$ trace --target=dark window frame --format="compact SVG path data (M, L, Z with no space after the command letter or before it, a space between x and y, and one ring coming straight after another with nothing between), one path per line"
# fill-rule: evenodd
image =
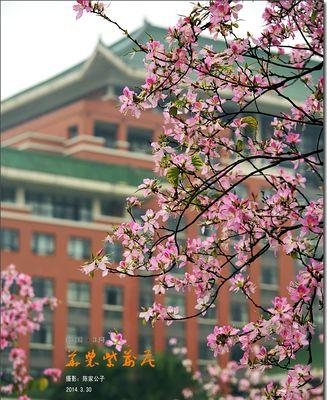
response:
M1 227L1 250L5 251L18 252L19 250L20 235L20 231L18 229L14 228L5 227ZM10 233L11 238L9 239L4 237L6 236L5 235L9 234ZM9 242L11 243L8 247L7 244L9 244L5 242L5 239Z

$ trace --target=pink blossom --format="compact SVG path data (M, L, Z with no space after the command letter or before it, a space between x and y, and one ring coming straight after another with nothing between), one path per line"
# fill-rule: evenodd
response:
M109 332L110 338L110 339L105 342L106 345L110 347L110 346L114 346L116 349L116 350L120 352L122 350L122 346L126 343L126 340L124 340L122 335L121 333Z
M86 12L90 12L92 11L92 7L90 5L91 2L87 0L76 0L76 3L78 4L73 5L73 10L77 13L76 15L76 19L78 19L82 17L84 11Z
M60 380L62 373L63 372L59 369L55 368L48 368L43 371L43 373L44 375L52 377L54 383Z
M286 141L289 143L296 143L300 142L299 136L301 136L297 133L291 132L293 133L288 133L286 136Z

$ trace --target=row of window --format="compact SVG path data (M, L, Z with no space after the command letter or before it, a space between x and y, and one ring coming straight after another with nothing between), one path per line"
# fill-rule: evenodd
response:
M90 311L89 307L90 299L90 284L85 282L69 282L67 294L68 308L68 319L67 334L71 336L83 338L83 341L88 339L89 335L89 325ZM123 328L123 287L112 285L105 285L103 293L103 334L106 336L109 330L118 329L120 332ZM202 360L207 360L212 358L212 353L208 350L207 343L207 337L212 331L215 324L216 316L216 309L214 308L208 311L209 315L210 323L203 323L204 318L199 319L198 357ZM233 293L231 297L230 310L230 318L233 323L246 323L248 320L248 306L241 295ZM53 329L52 312L46 309L45 318L46 323L42 325L40 330L34 333L31 337L31 343L38 344L53 344ZM167 347L171 337L177 338L179 346L185 345L185 322L178 321L166 328L166 345ZM53 296L53 280L46 278L33 278L33 285L36 297ZM152 347L153 343L153 331L149 325L143 325L139 320L139 352L142 353L144 349ZM140 280L140 287L139 306L147 306L143 303L146 298L149 304L153 301L152 278ZM166 295L166 305L178 305L183 313L185 308L185 295L172 293ZM263 298L263 304L278 294L265 291ZM147 293L151 295L151 299L142 296ZM235 353L233 357L238 355L239 350L235 349Z
M33 232L31 240L31 250L34 254L43 255L51 255L55 254L55 235L47 233ZM74 259L83 260L90 258L91 252L91 240L87 238L77 237L73 236L69 238L67 246L67 253L69 257ZM18 252L19 248L19 233L18 229L4 228L1 231L1 250ZM114 243L106 243L105 247L105 251L110 257L112 261L117 262L121 261L122 252L122 248L120 244Z
M30 206L32 214L47 217L81 221L91 221L93 217L92 212L92 199L87 197L83 198L69 195L60 195L40 192L33 190L26 190L24 194L24 204ZM123 217L125 213L125 206L126 200L122 197L112 197L104 200L100 200L100 209L101 215L108 216ZM3 185L1 192L1 201L12 203L16 203L17 199L17 193L16 188L8 185Z
M153 130L144 128L129 126L127 129L127 134L128 150L132 152L151 153L151 143L153 140ZM119 125L117 124L104 121L95 121L94 126L94 137L100 137L105 139L105 146L109 148L117 148L118 137L118 133ZM67 128L68 133L68 137L71 138L78 136L79 132L78 125L72 125Z
M261 259L260 278L260 284L278 288L279 272L277 260L273 253L269 251L263 255ZM34 232L32 235L31 244L31 250L34 254L43 255L53 255L55 252L55 235L47 233ZM91 252L91 240L86 238L76 237L70 237L68 241L67 252L68 256L74 259L89 259ZM10 251L19 251L19 232L15 229L5 228L1 230L1 250ZM105 243L105 253L108 254L113 262L120 262L122 255L122 246L117 243ZM174 295L172 295L171 305L176 304L176 302L179 298L174 299ZM184 310L183 304L179 304L180 308Z
M129 145L128 150L134 152L151 153L151 143L153 140L153 130L149 129L142 128L136 127L127 127L127 140ZM96 121L94 125L94 136L104 138L105 140L105 145L110 148L117 148L118 132L118 124L110 123L103 121Z
M150 144L154 140L153 135L153 130L139 127L129 126L127 129L127 140L129 144L129 151L149 153L151 152L151 148ZM119 125L114 123L99 120L94 122L94 136L104 138L106 146L112 148L116 148L117 146ZM305 134L302 135L302 141L300 145L302 151L312 151L318 140L321 128L317 126L301 127L297 128ZM273 128L271 125L274 117L266 115L252 115L259 121L259 133L262 140L267 140L272 137ZM68 127L68 136L71 138L77 136L79 133L78 125L72 125ZM232 104L226 104L224 108L228 112L238 111L232 109L236 106ZM225 120L230 120L230 115L221 119ZM241 113L237 116L247 116L247 113Z

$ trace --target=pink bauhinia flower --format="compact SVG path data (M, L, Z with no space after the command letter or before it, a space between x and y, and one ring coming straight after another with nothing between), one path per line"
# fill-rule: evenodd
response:
M58 382L60 380L62 373L63 372L59 369L55 368L48 368L43 371L43 373L44 375L52 377L53 381L54 382Z
M76 19L78 19L82 17L84 11L86 12L90 12L92 11L92 7L90 6L91 2L92 1L85 0L76 0L76 3L78 4L73 5L73 10L77 13L76 15Z
M126 340L124 340L122 334L120 333L113 332L109 332L110 338L110 339L105 342L106 345L110 347L113 346L117 349L116 350L120 352L122 350L122 346L126 343Z

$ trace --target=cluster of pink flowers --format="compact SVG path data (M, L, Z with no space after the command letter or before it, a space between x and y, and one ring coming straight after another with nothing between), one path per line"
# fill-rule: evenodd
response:
M56 298L46 298L35 299L31 276L23 273L18 273L14 265L11 265L1 272L2 285L1 298L1 303L2 327L0 337L1 350L11 347L17 340L19 335L25 335L39 329L40 323L44 320L43 311L45 305L49 305L52 309L57 306L57 302Z
M168 343L172 346L171 351L180 358L183 366L189 372L193 372L194 385L186 387L182 390L182 394L183 398L188 399L196 398L200 393L201 399L205 395L208 400L215 400L218 398L224 400L241 400L245 398L252 400L274 399L281 398L291 400L310 400L308 399L322 400L322 387L310 388L304 392L297 388L312 378L308 366L295 365L282 380L280 388L279 381L280 377L266 374L262 370L240 365L235 361L230 361L222 368L217 362L213 361L207 365L205 374L193 367L192 362L187 356L187 352L179 347L176 339L171 339ZM234 395L235 391L239 394Z
M32 278L28 275L17 271L14 265L10 265L1 272L1 279L2 285L0 310L1 316L1 330L0 334L1 350L10 349L9 356L9 361L12 362L12 383L1 386L1 392L8 394L17 393L19 400L27 400L30 398L26 395L28 383L33 379L27 372L26 364L26 354L24 350L17 347L17 343L19 336L34 332L40 328L40 324L44 321L44 307L48 306L53 310L57 305L57 299L53 297L35 298L32 282ZM53 368L44 370L44 374L52 376L55 382L61 377L61 370Z
M125 87L121 99L121 111L139 117L143 111L159 106L163 108L163 135L152 146L156 172L161 179L145 179L138 189L145 199L130 197L126 206L133 219L113 229L105 241L121 243L124 249L123 260L116 264L110 262L110 255L101 250L94 260L81 268L87 275L98 270L123 276L153 275L155 294L165 294L167 290L182 293L192 291L197 299L193 316L204 315L213 305L224 285L234 292L239 292L257 308L257 319L242 327L216 326L208 338L208 344L215 355L230 351L235 344L241 347L243 355L238 364L239 368L250 367L262 372L275 366L286 372L285 386L279 382L269 383L259 397L255 393L248 398L274 398L288 399L307 398L315 393L310 386L312 356L310 350L306 366L295 365L297 354L304 349L310 349L316 332L313 304L323 304L323 271L320 250L323 234L323 202L321 196L322 172L323 78L316 75L322 70L323 31L323 3L312 0L293 1L289 0L271 1L263 14L264 28L258 37L248 34L246 38L237 36L238 14L242 6L238 1L217 0L209 3L197 3L187 17L181 17L175 26L168 29L167 44L152 39L138 48L145 53L146 81L138 92ZM250 279L253 263L269 250L286 253L301 265L301 269L288 288L288 298L279 296L267 307L254 301L255 285ZM160 319L169 323L185 317L177 308L156 302L141 312L140 316L153 324ZM267 114L272 120L265 137L260 136L257 115ZM209 229L209 235L188 238L181 244L180 235L192 227L203 233ZM293 101L289 94L295 85L308 96L301 104ZM250 180L263 188L249 195L237 191ZM275 96L278 112L261 108L268 93ZM133 216L134 208L146 209L149 196L155 198L155 204L138 219ZM312 178L319 182L316 197L313 202L307 183ZM212 43L201 47L200 37L204 32L213 36ZM312 149L305 149L303 135L312 135ZM220 49L217 39L223 39L224 48ZM301 42L289 45L290 40L297 41L300 36ZM175 223L173 229L167 225L172 219Z
M219 354L223 354L229 350L238 340L238 335L239 330L231 327L232 326L223 326L221 327L215 326L213 333L208 335L207 339L208 345L214 352L215 358Z

